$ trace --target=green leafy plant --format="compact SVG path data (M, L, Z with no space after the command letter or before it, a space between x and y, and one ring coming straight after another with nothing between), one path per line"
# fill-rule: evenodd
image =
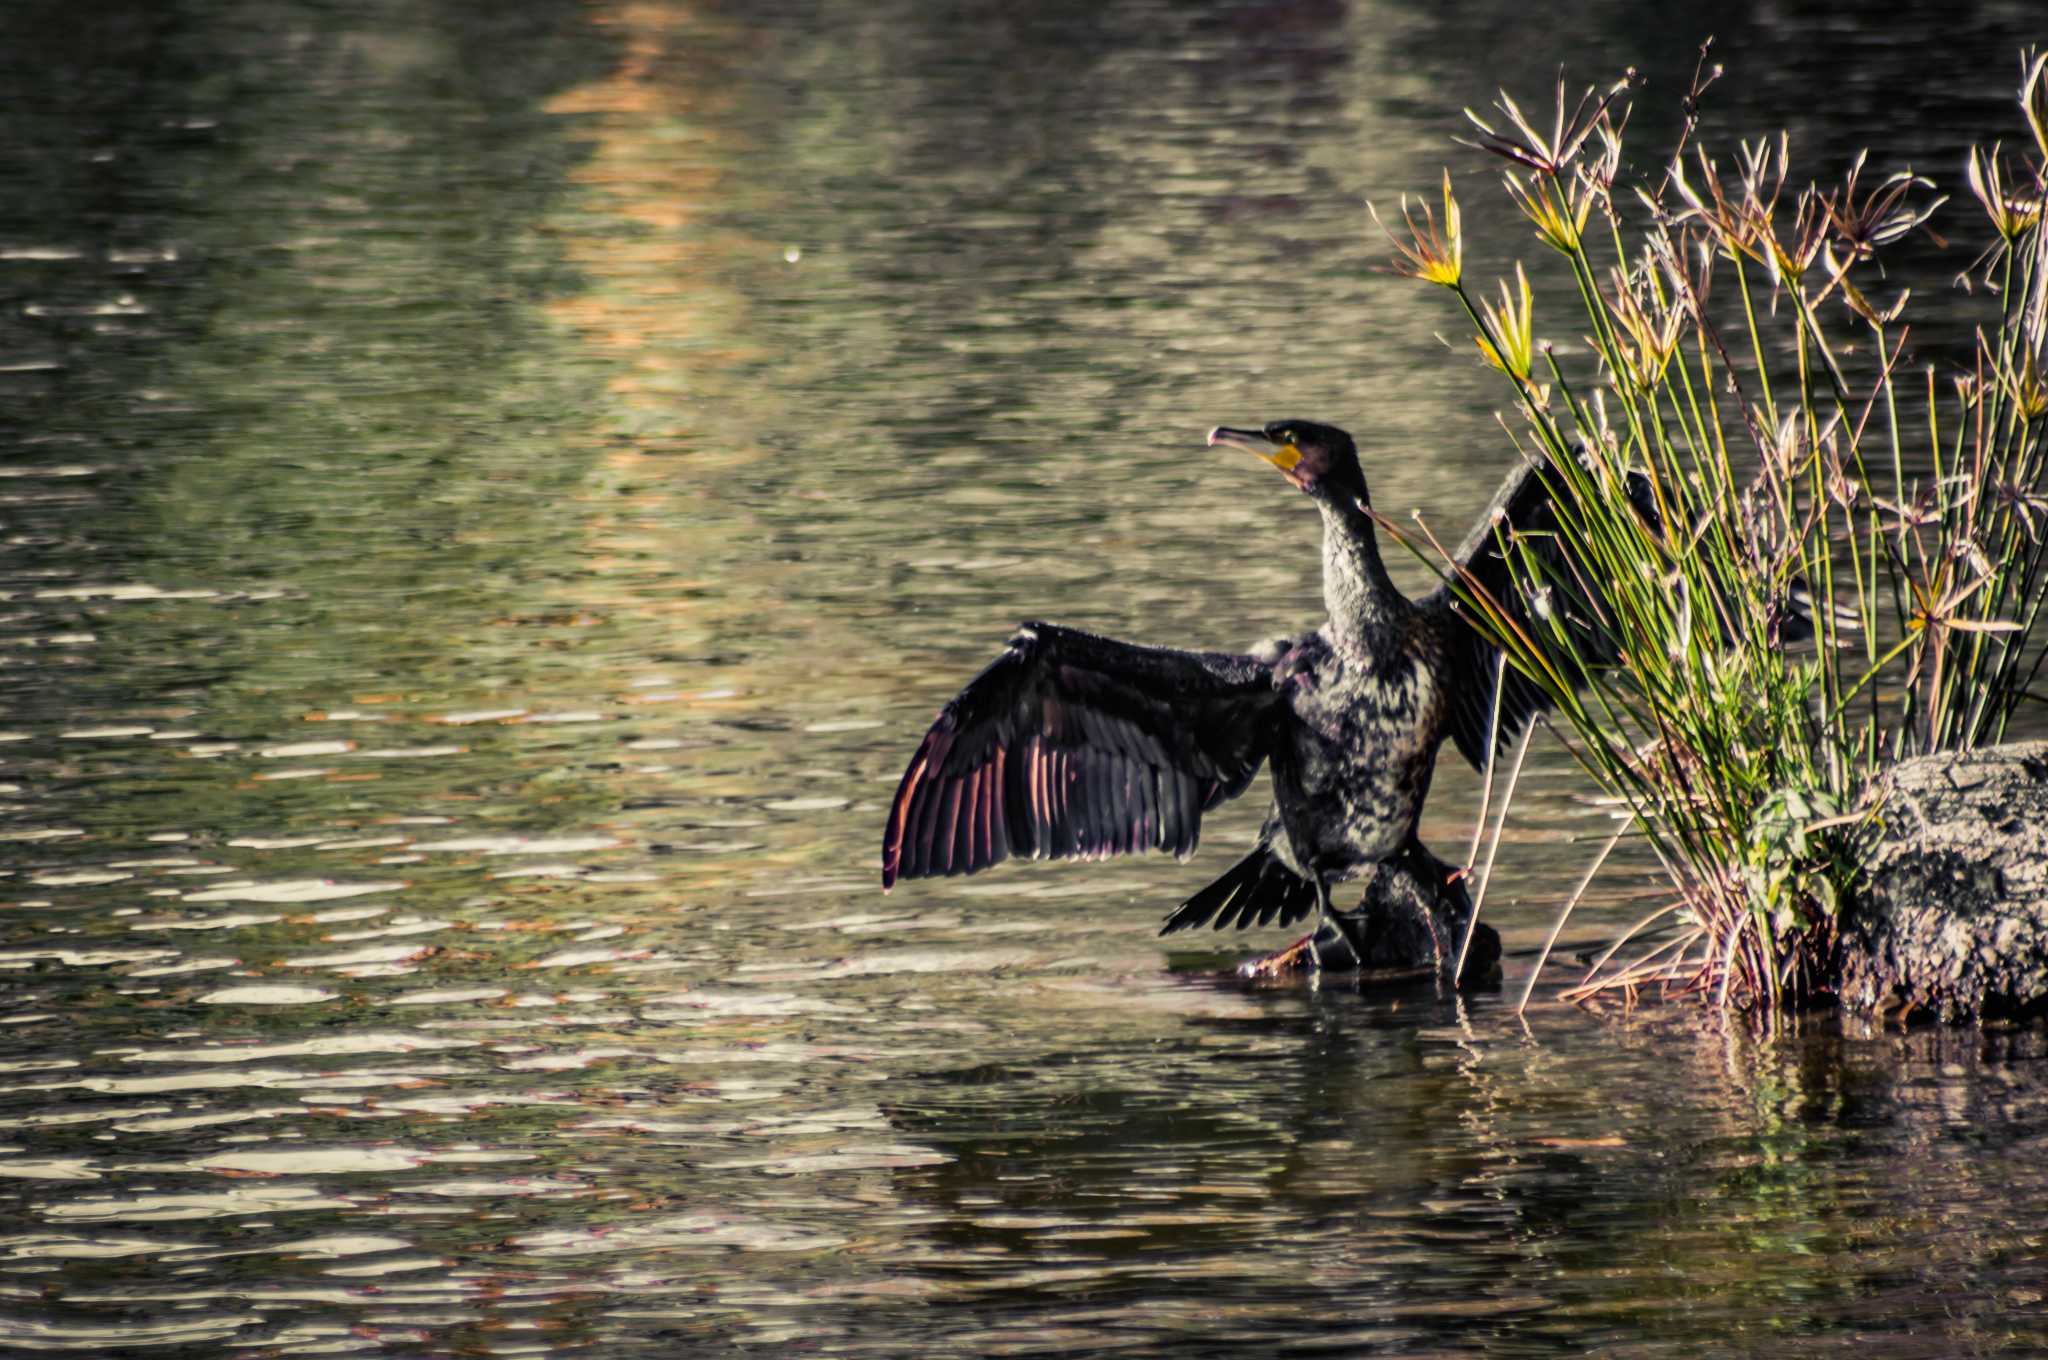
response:
M2023 58L2020 103L2033 145L2025 154L1972 150L1967 183L1991 223L1989 246L1964 276L1985 315L1967 360L1944 371L1913 356L1907 292L1882 263L1944 203L1928 180L1904 168L1877 179L1860 155L1838 183L1793 188L1787 137L1742 144L1730 159L1695 146L1691 112L1661 172L1632 184L1621 173L1631 78L1571 102L1562 83L1543 126L1504 93L1488 117L1470 113L1473 146L1506 160L1503 188L1543 245L1563 262L1579 303L1570 347L1538 338L1534 292L1521 265L1493 299L1474 295L1463 275L1462 217L1446 173L1441 218L1407 212L1394 267L1455 296L1484 361L1508 381L1519 420L1505 422L1525 456L1546 460L1561 543L1510 542L1520 601L1495 599L1474 579L1453 580L1472 618L1552 701L1566 745L1626 811L1670 874L1678 899L1640 925L1661 927L1645 952L1624 960L1619 940L1570 997L1655 984L1696 988L1721 1003L1776 1014L1828 991L1840 908L1852 898L1882 810L1883 770L1907 756L1998 741L2043 664L2031 632L2048 598L2048 384L2042 379L2048 267L2041 216L2048 156L2048 55ZM1717 76L1702 53L1687 111ZM1420 552L1428 531L1385 525Z

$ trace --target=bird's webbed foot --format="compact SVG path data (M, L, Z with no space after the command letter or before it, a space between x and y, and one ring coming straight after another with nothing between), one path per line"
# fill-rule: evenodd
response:
M1369 933L1365 912L1341 912L1331 903L1329 885L1318 882L1319 908L1316 929L1310 940L1310 948L1318 969L1328 972L1351 972L1362 968L1369 951Z
M1314 949L1315 934L1304 936L1288 947L1275 953L1241 964L1237 971L1239 976L1248 979L1280 979L1317 967Z

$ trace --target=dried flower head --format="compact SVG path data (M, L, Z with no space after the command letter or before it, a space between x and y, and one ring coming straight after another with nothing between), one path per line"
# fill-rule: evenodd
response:
M1966 168L1966 176L1972 192L1982 205L2003 242L2011 244L2041 220L2042 202L2038 193L2027 199L2020 199L2009 190L2005 180L2000 144L1995 143L1988 155L1972 146Z
M1640 392L1652 389L1661 379L1677 346L1686 312L1669 301L1657 287L1648 259L1629 273L1617 268L1610 272L1613 296L1608 301L1608 310L1616 325L1615 346L1625 370L1623 374Z
M1758 437L1760 453L1766 467L1783 479L1797 465L1804 450L1804 427L1797 411L1787 412L1774 424L1769 423L1765 412L1760 408L1752 408L1752 425Z
M1775 232L1767 215L1761 222L1759 236L1763 249L1763 261L1768 267L1773 284L1796 286L1826 245L1831 217L1831 201L1810 188L1800 193L1789 243Z
M1765 244L1788 168L1788 141L1782 133L1775 144L1765 140L1741 143L1738 159L1738 189L1732 197L1721 178L1719 167L1702 147L1696 151L1698 185L1689 178L1683 158L1673 161L1669 181L1684 205L1672 221L1695 223L1730 259L1741 254L1768 266L1771 252Z
M1620 111L1596 122L1596 129L1600 142L1600 150L1577 171L1581 178L1590 181L1604 197L1610 194L1619 174L1624 139L1623 135L1631 109L1625 105Z
M1915 485L1910 495L1895 501L1873 497L1872 504L1886 516L1902 550L1908 535L1930 526L1942 523L1946 516L1964 509L1975 499L1975 490L1965 485L1966 479L1959 476L1945 479L1939 483Z
M1862 492L1862 482L1847 472L1834 448L1831 440L1830 451L1831 459L1826 481L1826 492L1835 505L1846 510L1856 508Z
M2043 521L2048 519L2048 497L2007 479L1995 484L1992 489L1995 504L2015 520L2030 542L2040 542Z
M1828 219L1836 240L1851 262L1874 257L1877 248L1898 239L1924 224L1947 199L1944 194L1923 205L1908 204L1907 197L1914 189L1933 189L1932 182L1907 170L1895 172L1859 200L1859 179L1868 151L1859 151L1839 193L1827 198Z
M1552 178L1560 177L1578 155L1595 129L1608 119L1611 104L1630 89L1637 73L1632 67L1602 96L1589 86L1567 115L1565 83L1561 76L1556 85L1554 115L1548 134L1538 130L1503 89L1494 103L1516 136L1505 134L1467 107L1464 114L1479 133L1478 140L1464 143L1495 154Z

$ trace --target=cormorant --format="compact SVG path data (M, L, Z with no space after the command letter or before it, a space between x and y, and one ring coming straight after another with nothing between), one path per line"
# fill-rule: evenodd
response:
M1497 667L1498 651L1475 630L1447 584L1414 601L1397 591L1383 565L1354 440L1340 428L1305 420L1280 420L1257 430L1216 427L1207 442L1249 450L1276 466L1322 512L1325 623L1299 638L1270 641L1244 653L1184 651L1132 644L1042 622L1024 623L1001 654L942 709L911 760L892 801L883 835L881 880L978 872L1011 856L1088 859L1158 849L1184 857L1196 847L1202 814L1244 791L1263 762L1272 766L1273 803L1253 850L1167 917L1161 934L1202 925L1290 924L1318 908L1363 958L1357 937L1330 904L1333 885L1420 846L1415 833L1440 743L1448 736L1476 769L1511 744L1543 702L1541 692L1517 671ZM1455 557L1499 601L1515 594L1497 533L1548 526L1549 487L1537 464L1513 472ZM1490 744L1496 676L1503 676L1497 734Z

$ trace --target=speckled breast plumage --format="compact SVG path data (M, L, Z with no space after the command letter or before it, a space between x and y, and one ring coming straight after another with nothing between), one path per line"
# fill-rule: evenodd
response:
M1305 869L1338 879L1398 852L1412 834L1432 775L1445 702L1429 652L1434 639L1421 618L1412 615L1389 623L1386 633L1348 646L1333 643L1323 631L1310 635L1291 651L1282 666L1297 724L1274 758L1275 800L1295 859Z

